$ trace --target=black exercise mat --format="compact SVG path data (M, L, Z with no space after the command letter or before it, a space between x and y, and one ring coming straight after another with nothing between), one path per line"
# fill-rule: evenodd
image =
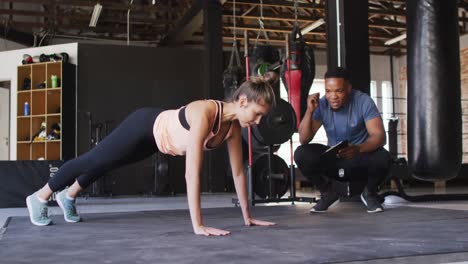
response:
M253 215L261 219L277 222L277 227L244 227L239 208L203 209L204 221L206 225L230 230L232 235L224 237L202 237L193 234L187 210L153 211L121 213L89 214L83 216L85 221L77 224L65 223L61 216L53 216L55 225L44 227L33 226L26 217L12 217L0 235L0 263L198 263L329 263L408 256L460 252L468 251L468 212L463 211L402 207L389 209L379 214L367 214L361 204L350 202L340 204L327 213L317 214L308 214L309 206L263 206L253 208Z

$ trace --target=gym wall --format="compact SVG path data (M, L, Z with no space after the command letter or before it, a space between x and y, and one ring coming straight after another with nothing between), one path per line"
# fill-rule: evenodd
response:
M203 99L204 67L200 66L203 60L203 51L178 48L158 48L79 44L78 60L79 64L78 71L77 112L77 143L78 155L90 150L89 112L94 123L109 121L109 132L122 122L125 117L138 108L149 106L168 108L176 108L196 99ZM110 172L101 182L105 192L120 195L150 193L154 190L153 167L153 157L148 159ZM170 157L169 175L175 192L185 192L184 169L185 165L184 158Z

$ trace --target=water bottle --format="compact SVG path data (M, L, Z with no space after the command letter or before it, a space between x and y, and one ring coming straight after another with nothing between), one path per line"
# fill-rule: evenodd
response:
M26 102L24 104L24 116L29 116L30 112L29 104L30 103Z
M58 86L58 79L57 75L51 75L51 88L57 88Z

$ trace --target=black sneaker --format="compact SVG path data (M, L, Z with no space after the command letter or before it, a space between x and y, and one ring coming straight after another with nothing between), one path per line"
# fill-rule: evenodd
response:
M326 212L330 206L332 206L339 202L339 196L334 192L328 191L330 192L321 193L321 197L319 201L310 210L311 213L315 213Z
M361 195L361 199L364 204L367 208L367 212L370 213L372 213L383 212L384 210L379 199L378 195L375 193L369 193L367 189L366 187Z

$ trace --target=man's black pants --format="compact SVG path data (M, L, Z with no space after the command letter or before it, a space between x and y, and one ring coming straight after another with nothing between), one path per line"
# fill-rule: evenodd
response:
M339 170L343 169L345 175L344 179L352 181L358 179L367 180L367 190L371 193L376 193L379 186L385 178L389 171L391 162L389 152L382 147L371 153L363 153L349 160L339 159L333 162L322 160L320 156L330 147L320 144L308 144L299 146L294 153L294 159L298 167L304 176L322 192L328 191L330 178L342 179L339 175Z

